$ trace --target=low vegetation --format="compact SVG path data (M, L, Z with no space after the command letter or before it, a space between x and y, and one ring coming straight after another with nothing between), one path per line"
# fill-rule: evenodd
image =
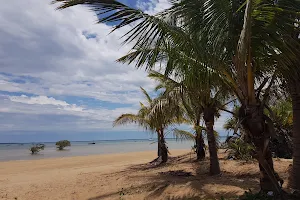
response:
M234 159L244 160L248 161L248 160L252 159L253 154L255 149L254 145L248 143L243 140L244 139L238 138L232 138L232 139L228 141L227 147L227 151L229 151L229 157L233 158Z
M71 146L71 145L70 141L66 140L62 140L57 142L56 141L56 145L58 149L58 150L62 150L66 147Z
M32 146L29 150L30 150L32 154L35 154L42 150L44 150L45 145L43 144L36 144Z

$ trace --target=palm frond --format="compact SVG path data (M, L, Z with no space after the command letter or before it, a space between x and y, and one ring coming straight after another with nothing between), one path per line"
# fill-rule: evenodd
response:
M178 129L174 129L173 132L173 134L176 139L177 141L177 139L184 140L190 140L194 141L195 140L195 136L194 134L187 131Z
M124 114L120 115L113 123L113 126L123 125L133 123L137 124L146 128L149 128L149 125L148 127L149 122L145 119L137 115L131 114Z
M146 98L147 101L150 105L152 103L152 99L145 89L141 87L140 88L142 92Z

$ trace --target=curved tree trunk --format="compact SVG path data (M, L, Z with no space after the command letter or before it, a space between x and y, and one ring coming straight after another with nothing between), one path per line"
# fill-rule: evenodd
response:
M272 180L268 174L268 173L264 166L262 166L261 162L263 162L266 164L269 169L269 171L273 173L275 177L273 178L276 180L276 184L279 182L283 183L276 172L275 172L273 164L272 153L270 150L269 145L266 147L264 147L264 143L263 140L259 140L259 141L254 142L255 145L258 149L257 154L258 152L258 151L263 152L263 149L266 148L265 153L265 154L262 158L265 160L263 161L263 160L259 163L260 175L261 173L260 184L261 190L266 192L271 191L276 191L276 188L274 188L274 183L273 185ZM257 158L259 161L259 154Z
M211 175L215 175L220 174L220 170L219 161L217 153L216 138L215 138L213 126L214 126L214 110L209 108L205 108L207 109L204 109L204 115L203 117L205 121L207 132L208 145L210 158L210 173Z
M289 85L290 86L292 99L293 111L293 165L291 181L292 181L291 185L293 189L300 191L300 80L298 80Z
M256 157L259 162L259 167L261 176L260 181L261 190L266 192L273 191L277 193L282 192L277 182L282 182L278 175L274 170L272 156L272 154L269 148L269 143L267 142L271 136L271 129L266 122L262 107L258 105L250 106L246 109L242 105L239 115L239 120L243 120L242 124L245 130L250 132L247 133L250 137L256 148L256 153L257 153Z
M160 151L162 160L162 164L163 163L167 162L168 158L168 151L165 141L163 130L160 130Z
M202 132L197 128L196 129L196 146L197 160L203 160L205 157L205 145ZM198 121L196 126L199 126L200 124Z

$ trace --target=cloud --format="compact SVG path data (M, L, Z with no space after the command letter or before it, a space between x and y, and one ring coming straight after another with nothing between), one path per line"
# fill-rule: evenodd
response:
M60 11L54 10L57 5L50 5L50 1L30 0L24 1L12 0L0 7L0 93L5 94L0 97L0 116L2 120L0 123L1 131L6 132L12 130L28 131L33 130L88 130L92 129L105 130L112 130L112 121L123 112L135 113L139 102L143 99L139 86L151 91L155 83L147 78L147 73L142 70L137 70L133 67L116 63L116 59L126 54L130 49L131 45L121 46L121 36L128 31L130 27L124 28L109 34L112 27L105 24L96 24L96 15L85 7L79 6ZM90 104L88 99L95 99L103 102L101 107ZM82 99L80 104L66 101L64 97ZM106 107L107 103L118 104L112 107ZM119 127L133 130L134 126Z
M123 99L123 102L134 103L126 94L118 94L121 92L130 91L130 95L136 99L140 97L138 93L140 85L149 89L154 83L150 80L145 78L147 74L142 70L137 70L133 67L119 64L114 61L128 52L131 46L121 46L121 36L126 33L129 27L116 31L112 34L108 34L111 30L111 26L103 24L95 24L96 20L96 16L85 7L81 6L74 7L61 11L56 11L55 7L59 5L50 5L49 2L34 0L29 0L25 3L17 0L12 0L10 3L0 7L0 19L1 27L0 35L1 39L0 44L5 51L1 51L0 58L1 72L14 75L0 82L0 88L2 91L15 92L24 92L39 95L63 95L84 96L102 100L116 102ZM29 79L24 83L15 83L13 77L27 76L39 82L33 82ZM24 12L16 12L18 7Z
M154 81L150 80L144 70L138 70L133 66L122 65L114 61L124 55L131 49L131 45L121 46L121 38L131 27L126 27L109 34L112 27L105 24L96 24L96 18L95 13L89 11L87 7L77 6L60 11L54 10L58 5L50 5L51 1L31 0L22 1L18 0L11 0L0 6L0 127L0 135L6 132L14 130L23 131L50 131L54 130L67 131L104 130L108 131L122 129L136 130L136 126L119 127L112 129L112 121L121 114L127 112L136 113L139 101L144 100L139 88L141 86L150 92L154 87ZM167 0L156 1L152 0L146 3L138 2L140 8L145 9L147 13L154 14L170 6ZM101 102L101 106L96 106L89 102L95 100ZM76 103L74 99L81 100Z
M67 106L71 105L67 103L67 102L54 99L53 97L48 98L47 96L27 97L29 96L23 95L19 96L9 96L9 99L14 102L24 103L28 104L32 104L47 105L45 104L52 105Z
M2 120L0 121L1 131L5 131L20 130L24 131L37 130L41 131L54 130L79 130L86 131L98 129L99 130L117 130L124 129L124 127L120 127L112 128L112 122L113 120L123 113L135 113L137 108L129 107L108 109L106 108L88 108L74 104L70 104L65 101L58 100L52 97L41 96L29 97L25 95L17 96L0 95L0 117ZM136 126L133 125L125 127L126 130L137 130Z

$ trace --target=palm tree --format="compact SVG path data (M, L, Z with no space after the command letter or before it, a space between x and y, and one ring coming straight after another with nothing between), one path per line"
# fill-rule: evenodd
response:
M238 1L190 0L172 1L171 8L152 16L137 9L131 8L117 1L107 0L58 0L54 2L63 2L60 9L79 4L89 5L98 14L99 22L113 22L117 24L114 30L133 23L133 28L127 33L125 42L134 42L133 51L119 61L130 63L136 61L137 68L144 66L149 70L158 62L164 62L167 57L172 55L172 60L168 59L168 64L165 69L165 74L175 73L184 73L192 67L197 68L208 67L217 71L221 76L225 77L232 90L239 99L241 106L239 119L247 134L251 136L252 140L257 148L260 169L262 173L261 186L263 190L280 192L275 175L271 154L268 147L269 138L272 134L272 124L264 112L268 90L262 96L259 90L267 84L272 85L277 76L299 81L293 74L297 74L296 59L300 49L294 44L299 44L298 37L299 33L298 18L300 7L300 2L296 0L273 1L269 0L248 0L244 3ZM295 146L294 163L294 187L300 189L300 173L295 170L300 168L300 126L294 126L294 142ZM291 88L294 114L294 120L298 122L300 118L299 105L300 93L293 83ZM209 127L213 125L212 117L214 110L209 105L206 111L205 118ZM172 49L167 48L172 45Z
M168 158L168 149L166 145L165 137L166 133L165 130L171 125L176 123L180 123L180 113L174 111L178 110L177 105L171 104L168 100L168 106L157 106L167 102L162 99L152 99L148 93L142 87L141 89L147 101L147 106L140 102L140 109L137 114L133 114L127 113L120 116L114 121L113 126L126 124L130 123L134 123L146 129L157 133L158 145L158 157L162 157L162 162L167 162Z
M210 83L210 78L215 78L213 73L202 72L206 74L198 73L198 77L194 72L190 78L186 72L184 78L178 82L158 72L151 71L148 77L159 81L158 89L164 88L163 98L171 99L182 105L185 114L185 118L193 125L196 133L196 144L197 158L202 160L205 156L204 141L202 132L204 129L207 134L208 143L210 159L210 174L214 175L220 173L219 161L218 161L216 140L215 136L215 132L213 128L215 117L219 117L219 110L225 110L224 101L229 98L228 92L227 88L215 87ZM206 125L205 129L199 125L202 117ZM176 133L189 134L186 132L176 130Z
M172 99L174 101L179 105L183 105L177 108L183 109L184 116L185 120L185 123L189 123L193 126L197 136L186 137L191 139L195 139L196 145L197 160L203 160L205 157L205 145L202 132L202 128L200 124L203 112L203 109L200 103L201 101L201 94L197 88L198 87L186 87L182 82L178 82L169 77L167 77L160 73L155 71L151 71L148 76L149 77L159 82L155 90L165 89L161 96L164 98ZM188 136L187 132L180 131L176 129L176 135L179 136L184 133Z
M147 117L150 112L151 112L151 108L150 105L151 105L153 101L149 94L142 88L141 87L141 91L142 91L144 95L148 105L147 106L140 102L140 109L137 114L134 114L128 113L120 115L113 123L113 126L128 124L133 123L137 124L142 127L146 130L150 130L151 132L155 132L157 133L158 147L157 154L159 158L161 156L160 151L160 139L159 134L155 129L155 128L151 122Z

